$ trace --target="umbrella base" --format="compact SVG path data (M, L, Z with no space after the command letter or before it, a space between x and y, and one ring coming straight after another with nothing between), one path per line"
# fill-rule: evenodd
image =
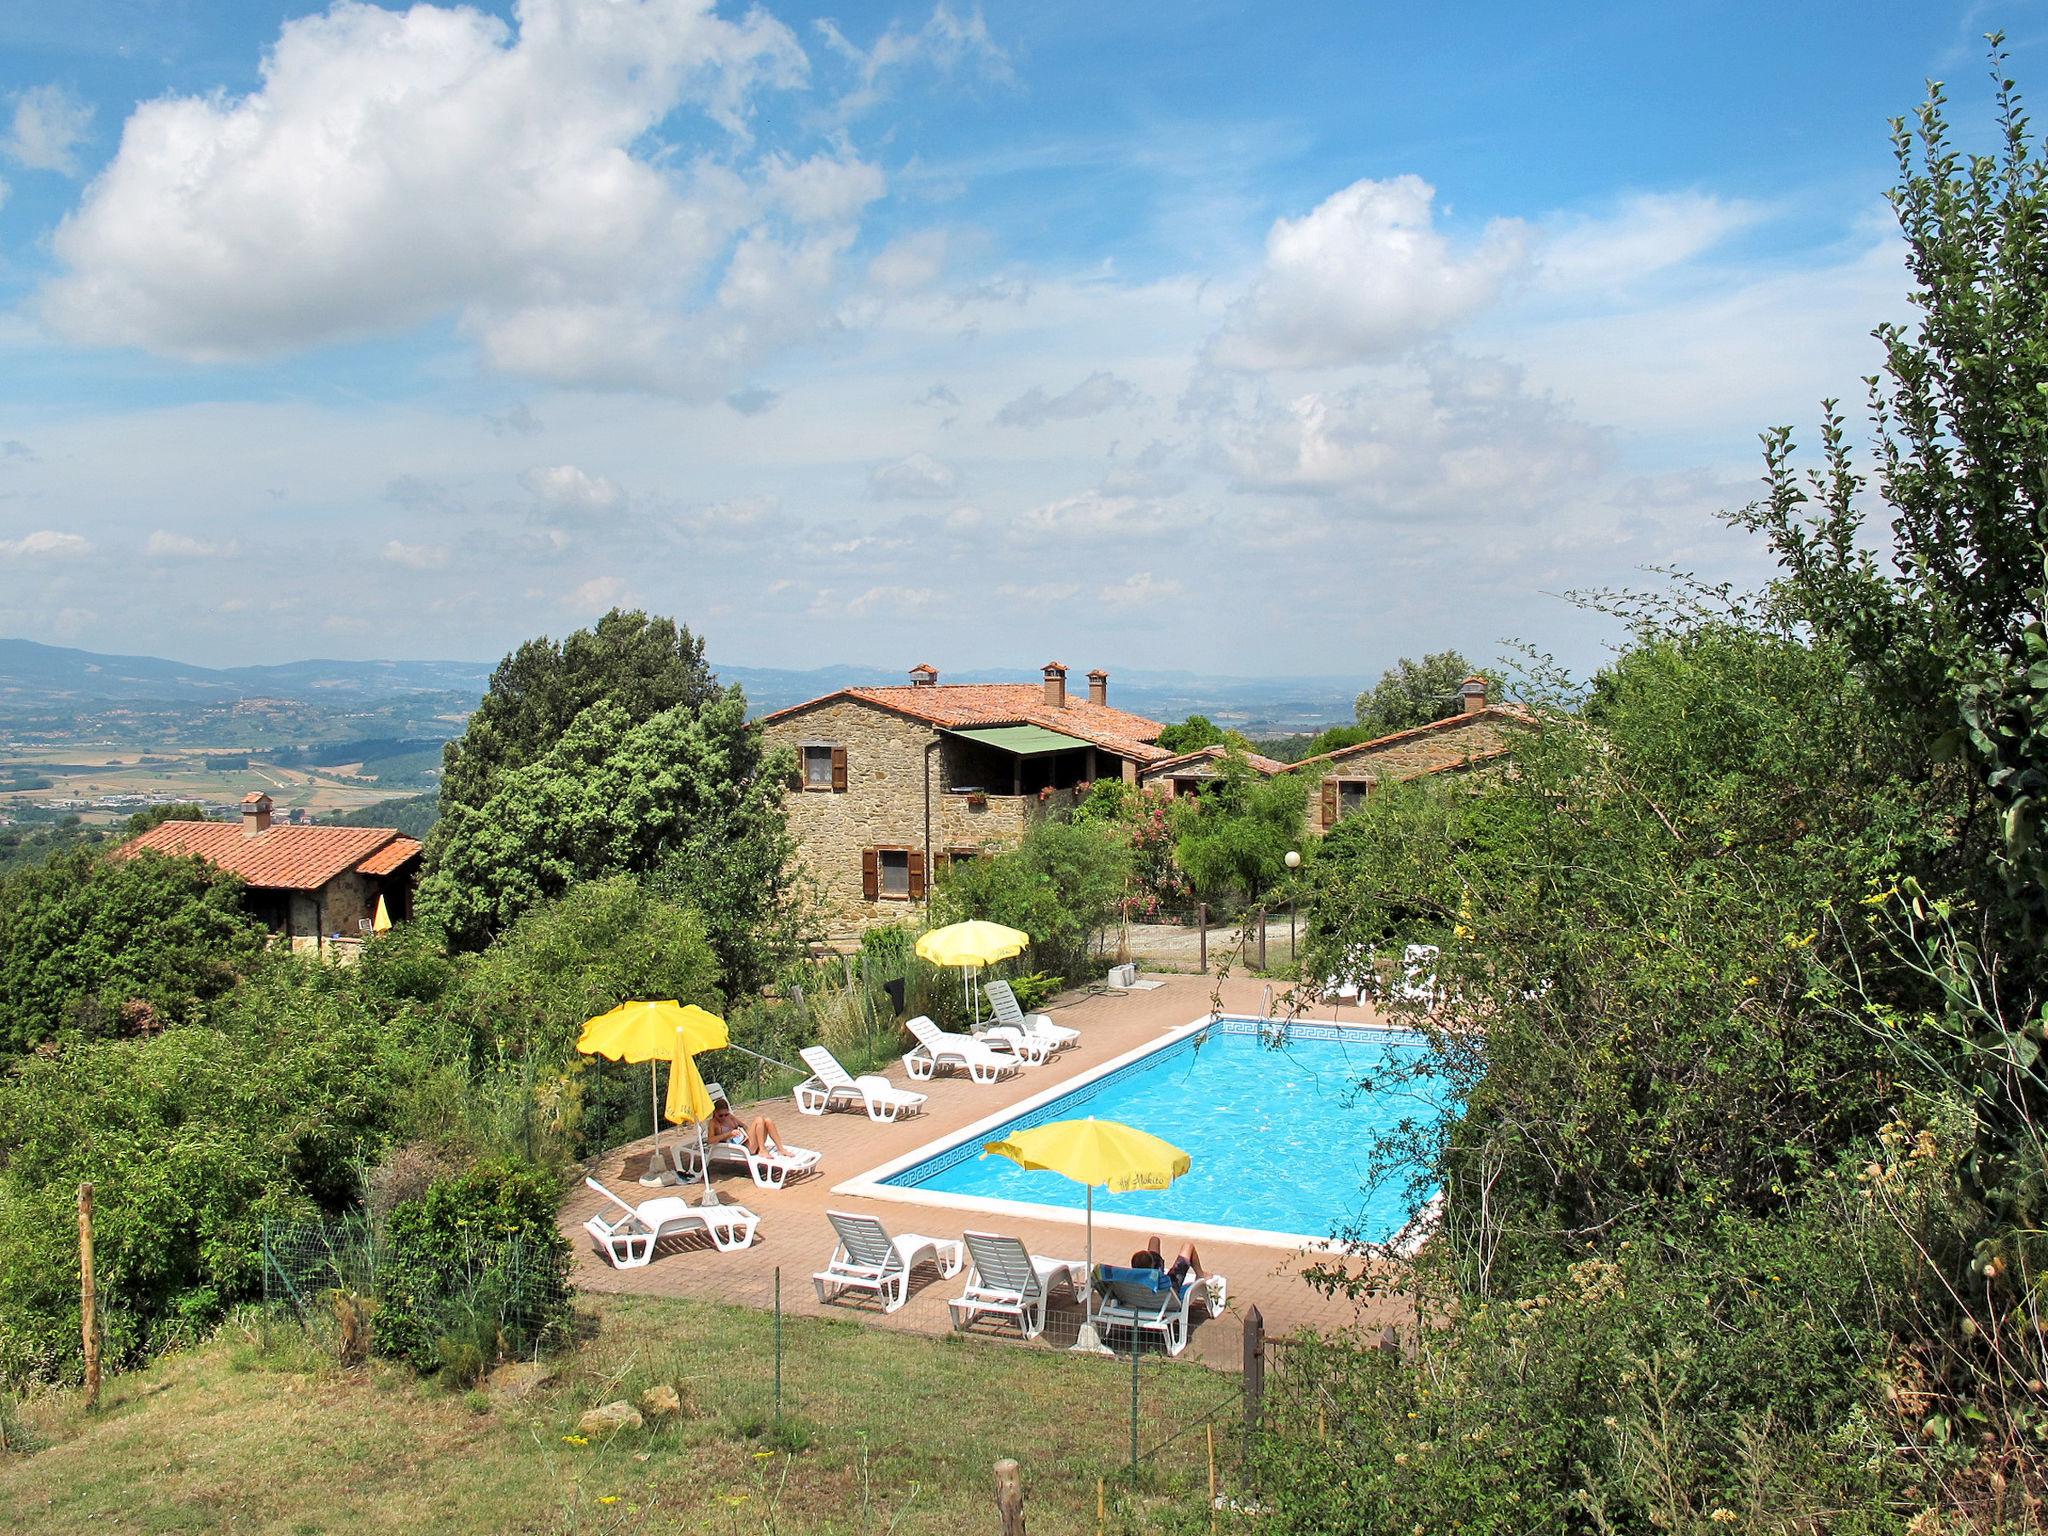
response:
M1083 1323L1069 1352L1088 1353L1113 1356L1115 1352L1104 1344L1092 1321Z
M641 1185L648 1187L673 1187L681 1181L672 1171L659 1170L643 1174L638 1181Z

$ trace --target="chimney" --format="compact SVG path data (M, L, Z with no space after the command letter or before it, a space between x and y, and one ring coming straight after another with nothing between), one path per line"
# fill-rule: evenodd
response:
M1461 686L1463 713L1468 715L1478 713L1487 707L1487 682L1483 677L1475 674L1464 680Z
M1048 708L1064 708L1066 701L1065 694L1066 664L1054 660L1043 667L1043 701Z
M242 832L245 837L254 837L268 830L271 824L272 800L266 793L252 792L244 797L241 803L242 815Z
M937 669L928 663L916 665L910 671L911 687L936 687L939 675Z
M1089 702L1094 705L1106 705L1108 673L1100 668L1088 672L1089 694Z

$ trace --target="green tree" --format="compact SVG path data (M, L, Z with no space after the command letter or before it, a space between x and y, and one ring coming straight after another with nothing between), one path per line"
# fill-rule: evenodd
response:
M1366 732L1357 739L1367 740L1424 725L1459 713L1462 708L1460 686L1475 670L1462 654L1454 650L1425 655L1419 662L1405 656L1384 672L1376 685L1359 694L1355 707L1357 724ZM1498 680L1489 676L1489 682L1498 687Z
M1198 796L1176 800L1171 815L1176 838L1175 859L1199 896L1214 903L1238 896L1255 905L1286 872L1285 854L1301 845L1309 784L1300 774L1286 773L1266 776L1253 767L1242 750L1232 746L1218 759L1216 777Z
M198 1017L206 1001L225 991L258 962L266 947L267 932L241 905L242 884L195 857L169 858L151 852L120 858L94 849L77 849L11 873L0 884L0 1047L20 1052L71 1026L98 1034L189 1022Z
M1202 714L1191 714L1184 722L1163 728L1157 739L1157 745L1171 753L1183 753L1224 742L1227 733Z
M479 948L536 904L562 895L577 883L618 873L649 875L682 858L702 869L708 851L753 876L779 866L786 845L780 785L794 767L786 752L764 755L760 735L746 720L744 700L736 687L696 709L681 705L636 723L625 708L606 699L588 707L531 763L506 769L481 805L448 803L428 840L418 899L419 915L440 925L458 950ZM726 887L718 908L721 931L737 944L754 918L787 892L758 880L747 891Z
M603 700L621 710L630 724L642 722L673 709L697 710L719 694L718 684L705 661L702 640L672 619L613 609L590 630L576 630L559 644L545 637L527 641L498 665L485 695L460 738L445 745L439 794L443 811L481 806L496 792L503 777L543 757L586 709Z
M1033 964L1064 977L1077 980L1089 973L1095 940L1118 917L1129 883L1131 853L1124 830L1113 822L1047 820L1031 827L1017 847L956 866L932 901L935 923L981 918L1021 930L1031 935Z

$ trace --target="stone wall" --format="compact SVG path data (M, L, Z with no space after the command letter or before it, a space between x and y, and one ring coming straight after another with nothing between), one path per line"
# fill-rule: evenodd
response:
M799 750L806 745L838 747L846 752L846 788L842 791L792 787L784 801L803 867L815 882L829 922L841 929L899 921L923 911L920 903L902 899L865 899L861 855L869 848L902 848L921 858L925 844L925 747L940 735L933 728L864 702L837 698L764 726L766 744ZM945 792L940 750L931 752L931 849L935 859L953 851L978 851L1014 844L1035 819L1066 796L988 794L973 797Z
M1305 768L1313 775L1305 813L1306 831L1317 836L1326 830L1322 819L1323 784L1332 778L1342 783L1392 783L1432 773L1458 771L1472 764L1496 760L1528 726L1512 713L1487 711L1462 719L1457 726L1402 737L1370 750L1352 750L1349 755Z

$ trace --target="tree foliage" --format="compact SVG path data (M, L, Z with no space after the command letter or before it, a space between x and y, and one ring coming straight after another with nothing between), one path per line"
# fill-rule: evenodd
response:
M543 637L528 641L501 662L462 737L444 747L440 800L444 812L479 808L499 791L502 778L541 759L586 709L603 700L621 711L629 723L640 723L673 709L695 711L720 692L704 657L703 641L672 619L612 609L590 630L576 630L559 643Z
M1017 847L956 866L933 899L935 923L981 918L1019 929L1031 935L1033 962L1041 968L1075 980L1089 973L1093 942L1118 916L1127 893L1131 855L1125 835L1115 823L1097 819L1084 822L1048 820L1031 827Z
M1184 722L1167 726L1158 734L1157 745L1168 752L1178 754L1221 743L1226 739L1226 732L1202 714L1191 714Z
M1461 685L1475 670L1462 654L1453 650L1425 655L1419 662L1405 656L1383 673L1377 684L1361 693L1356 700L1356 723L1365 732L1356 739L1366 740L1431 723L1458 713L1462 707ZM1498 679L1488 678L1497 688ZM1316 750L1332 750L1328 745Z
M785 754L764 755L759 734L746 722L744 700L735 688L694 710L678 706L636 723L624 708L606 699L588 707L533 762L501 771L494 791L478 805L443 802L443 813L428 842L417 907L422 917L443 927L457 948L478 948L538 903L561 895L576 883L622 873L649 874L695 850L715 849L751 875L780 868L786 835L781 808L781 781L791 770ZM726 932L739 931L731 907L775 900L780 888L758 884L727 893Z
M90 849L76 849L13 872L0 882L0 1049L23 1050L70 1026L96 1033L149 1029L196 1018L205 1001L225 990L260 958L266 943L265 928L242 909L240 882L194 857L169 858L148 851L126 859Z
M1198 895L1213 903L1237 897L1254 904L1286 874L1285 855L1303 843L1309 781L1297 774L1261 775L1238 748L1230 748L1217 761L1216 777L1196 796L1176 800L1170 817L1176 840L1174 858Z

